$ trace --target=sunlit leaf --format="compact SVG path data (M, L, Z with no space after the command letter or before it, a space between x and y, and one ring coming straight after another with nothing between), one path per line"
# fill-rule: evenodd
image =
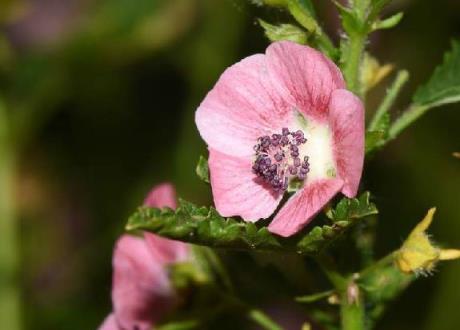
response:
M349 226L353 225L355 220L377 213L375 205L369 202L369 193L365 193L358 199L352 199L344 198L340 201L335 209L330 210L333 221L332 225L314 226L305 235L297 235L292 238L284 238L270 233L266 227L234 218L225 218L219 215L214 208L200 207L183 200L179 200L179 206L175 211L168 208L159 209L155 208L142 207L130 217L126 226L127 230L146 230L165 237L199 245L233 249L290 252L313 255L318 253L342 235Z
M452 50L445 54L443 63L435 69L434 73L426 84L418 88L414 96L413 102L417 105L427 107L433 107L441 105L460 101L460 43L455 40L452 44Z

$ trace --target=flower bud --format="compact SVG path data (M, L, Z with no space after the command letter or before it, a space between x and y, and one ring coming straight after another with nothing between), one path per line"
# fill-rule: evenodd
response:
M460 250L448 249L441 249L432 242L426 232L432 221L436 209L432 208L428 212L424 219L414 228L400 249L396 254L396 264L401 271L405 273L412 273L425 275L431 273L439 260L450 260L460 258Z

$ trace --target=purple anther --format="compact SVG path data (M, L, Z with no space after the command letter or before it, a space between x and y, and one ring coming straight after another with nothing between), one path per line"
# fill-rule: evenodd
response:
M300 170L301 175L302 174L305 174L306 175L309 171L310 170L302 167Z
M289 173L292 175L296 175L297 173L298 172L296 167L290 166L289 169Z
M285 146L289 144L289 138L287 136L283 136L281 139L281 141L280 141L282 146Z
M295 167L299 167L301 164L300 158L294 158L294 161L293 162Z
M288 128L282 128L282 135L284 136L288 136L290 132Z
M282 153L280 152L279 152L275 154L274 157L277 162L278 162L282 161L284 157Z
M293 158L297 158L299 156L299 152L297 151L293 151L292 150L291 155Z

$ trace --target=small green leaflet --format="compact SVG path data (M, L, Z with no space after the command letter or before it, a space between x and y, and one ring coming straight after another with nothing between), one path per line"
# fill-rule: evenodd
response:
M275 42L273 41L287 40L295 42L301 44L307 44L308 36L306 31L296 26L291 24L287 24L273 25L266 22L259 18L259 24L263 27L266 36L270 41Z
M209 171L208 162L206 158L202 156L200 156L199 160L196 167L196 173L201 180L207 183L210 183L209 176Z
M249 222L245 222L232 218L225 218L219 215L214 208L200 207L183 200L179 200L179 206L175 211L168 208L159 209L155 208L142 207L129 218L126 230L146 230L165 237L199 245L242 250L253 250L291 252L302 254L313 255L318 253L342 235L344 231L358 219L377 213L375 205L369 202L369 193L365 193L358 199L352 199L344 198L338 203L337 208L329 211L333 223L329 225L315 226L305 235L298 235L291 238L284 238L270 233L266 227L261 227Z
M443 63L435 69L434 73L426 84L418 88L412 101L417 105L429 108L438 106L444 104L452 103L460 101L460 43L456 41L452 41L452 50L445 54Z

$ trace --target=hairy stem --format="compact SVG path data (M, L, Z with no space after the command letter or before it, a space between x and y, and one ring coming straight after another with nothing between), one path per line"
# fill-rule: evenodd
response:
M342 60L343 66L343 73L349 90L362 97L361 93L360 68L362 61L366 38L366 34L358 33L354 33L349 36L347 51L343 53L346 54Z
M387 91L387 93L381 104L377 110L375 114L368 127L368 131L373 131L377 129L380 124L383 117L390 109L393 105L400 91L405 84L408 80L409 76L408 72L405 70L398 72L398 73L393 83Z

